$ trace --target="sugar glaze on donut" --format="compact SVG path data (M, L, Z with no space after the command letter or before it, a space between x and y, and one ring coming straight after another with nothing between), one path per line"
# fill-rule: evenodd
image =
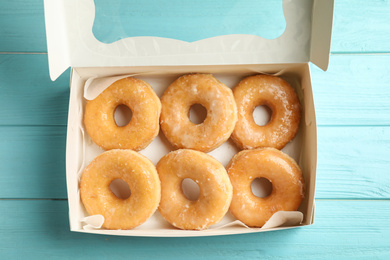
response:
M232 197L232 187L229 178L225 169L221 163L209 155L198 151L186 149L182 149L171 152L163 157L157 164L157 169L161 182L161 201L159 207L159 211L164 218L174 226L181 229L196 230L201 230L205 229L221 220L228 210ZM200 189L200 194L198 199L194 201L190 200L185 196L181 186L182 182L185 178L190 178L198 184Z
M229 138L234 128L237 118L237 109L231 89L220 82L210 74L189 74L180 77L171 84L166 90L161 98L162 108L160 121L162 130L171 144L177 148L187 148L201 151L208 152L218 147ZM207 116L203 123L199 124L192 123L189 118L189 112L191 105L199 104L206 108L207 112Z
M285 81L279 77L264 75L255 75L243 79L238 85L233 88L234 97L237 105L238 119L234 130L232 134L232 138L237 145L242 149L250 149L262 147L273 147L277 149L281 149L296 136L299 129L301 114L301 106L297 95L293 88ZM256 124L252 115L255 108L262 105L267 106L272 112L270 121L265 126L260 126Z
M115 149L103 153L96 157L85 169L82 174L80 182L80 195L83 204L90 215L100 214L104 216L104 220L103 227L110 229L131 229L145 222L155 211L159 204L161 195L160 181L155 167L149 159L132 150L119 150ZM120 199L112 192L109 186L115 179L120 179L126 182L129 186L132 195L126 199Z
M286 154L274 148L260 148L251 150L244 150L235 155L227 167L227 171L233 187L233 198L230 207L230 212L238 219L247 225L253 227L262 227L276 211L296 211L300 205L304 195L304 181L301 170L294 160ZM257 178L264 178L269 180L272 184L272 190L271 194L263 198L258 197L253 194L251 188L251 182Z
M161 104L159 99L149 84L144 81L135 78L129 77L115 82L106 89L96 98L87 102L85 107L84 120L85 127L90 137L97 145L106 150L115 149L131 149L137 151L141 150L147 146L157 135L159 131L159 118L161 110ZM132 117L129 123L124 126L118 126L115 121L114 115L116 108L121 105L126 105L132 112Z

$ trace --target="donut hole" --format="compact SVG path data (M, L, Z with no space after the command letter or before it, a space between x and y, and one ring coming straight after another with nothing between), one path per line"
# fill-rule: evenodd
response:
M260 126L264 126L268 124L271 119L272 113L272 111L268 106L264 105L260 105L256 107L253 112L253 118L256 124Z
M183 180L181 186L183 193L187 199L191 200L192 201L196 201L199 197L200 193L200 189L198 184L196 182L189 178L187 178Z
M128 106L124 105L119 105L115 110L114 115L115 123L116 123L118 127L126 126L131 120L132 116L132 112L130 108Z
M256 178L252 181L251 186L251 188L253 195L260 198L264 198L268 196L272 193L272 182L267 179L262 177L260 178Z
M199 124L203 123L207 116L207 109L203 106L200 104L195 104L191 106L189 110L189 118L191 122L195 124Z
M126 199L130 197L131 193L129 186L126 182L121 179L116 179L112 181L109 186L110 190L114 193L114 195L120 199Z

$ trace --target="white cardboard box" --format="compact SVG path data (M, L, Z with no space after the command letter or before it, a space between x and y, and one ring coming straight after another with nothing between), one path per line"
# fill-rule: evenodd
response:
M50 75L53 81L68 68L72 68L67 140L66 167L70 225L72 231L117 235L136 236L202 236L235 234L266 231L313 224L314 220L314 198L317 152L316 122L310 74L309 61L326 70L328 65L333 13L334 0L283 0L283 9L286 22L286 29L280 37L270 40L254 35L230 35L218 36L190 43L173 39L154 37L138 37L126 38L110 44L99 42L92 33L95 11L94 0L45 0L45 13ZM85 132L82 118L86 98L92 98L117 77L132 75L148 82L160 97L168 85L180 75L193 72L210 73L229 87L234 87L243 77L259 73L276 74L289 82L297 92L303 108L302 118L299 132L296 138L282 150L292 156L301 167L304 175L306 194L298 212L277 212L263 228L247 228L228 213L221 222L203 231L191 231L179 230L171 226L156 212L147 222L132 230L107 230L93 227L100 224L102 218L88 218L79 196L79 179L83 170L91 160L103 151L94 144ZM154 164L172 149L161 133L142 153L147 156ZM234 144L229 140L210 154L226 165L234 154L238 151Z

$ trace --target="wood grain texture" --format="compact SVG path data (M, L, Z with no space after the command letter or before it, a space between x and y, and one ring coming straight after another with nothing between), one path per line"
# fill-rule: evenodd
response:
M0 130L0 198L66 198L65 165L65 147L66 127L60 126L48 127L36 126L24 127L2 126Z
M221 35L238 34L246 34L257 35L269 39L274 39L282 35L286 27L286 20L283 13L283 1L235 0L218 1L220 0L196 1L171 0L168 5L165 0L154 0L132 1L129 5L117 0L111 1L95 0L95 18L92 31L97 39L105 43L111 43L124 38L142 36L152 36L168 38L191 42Z
M389 168L390 162L390 127L318 127L318 157L316 194L315 198L322 198L335 199L339 198L360 199L390 199L390 172Z
M149 259L153 258L162 259L226 259L266 259L299 257L299 259L354 259L361 258L366 259L390 257L390 227L387 222L390 217L390 201L324 201L320 200L316 202L316 223L312 226L275 232L216 237L180 238L154 238L106 236L85 234L70 232L68 222L67 201L39 200L41 201L0 200L0 211L8 214L0 214L0 234L8 234L0 236L0 255L5 259L25 258L34 259L50 258L71 259L109 259L114 257L120 259L124 258Z
M65 72L57 81L52 82L49 77L47 55L35 54L24 55L20 54L2 54L0 58L0 125L66 125L69 99L69 71Z
M390 177L388 168L390 164L390 127L318 127L318 161L316 198L327 199L347 198L352 199L390 199ZM13 127L1 126L0 131L0 159L0 173L0 198L67 198L65 179L65 152L66 126L47 126Z
M312 82L317 120L317 125L390 125L390 55L332 55L330 59L330 63L328 71L324 72L313 65L311 66L312 70Z
M1 0L0 17L0 52L46 52L46 38L44 21L43 0Z
M331 52L336 53L390 53L390 1L386 0L372 0L368 1L362 0L356 0L352 1L344 0L335 0L334 15Z
M325 72L311 65L314 96L316 107L317 125L390 125L390 55L331 55L329 70ZM50 82L47 65L47 55L33 54L35 55L2 54L0 58L0 93L0 125L66 125L69 96L69 72L65 72L56 82Z

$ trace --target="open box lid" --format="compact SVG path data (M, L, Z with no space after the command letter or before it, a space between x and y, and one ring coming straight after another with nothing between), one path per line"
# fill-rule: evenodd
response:
M334 0L300 0L258 1L240 0L220 2L230 6L230 10L214 31L210 23L211 20L203 19L195 21L203 24L194 24L201 33L207 27L211 26L212 36L203 34L210 37L189 42L184 40L152 35L134 35L111 42L99 41L94 33L95 7L95 0L44 0L47 40L50 74L51 79L55 80L69 67L153 66L210 65L233 64L313 63L325 71L328 66L332 26ZM176 16L183 20L171 21L169 26L181 25L188 26L185 22L180 24L195 11L203 12L202 5L195 1L179 1L182 5L175 5L176 1L171 2L157 1L162 6L168 5L170 9L164 9L175 12L167 18L159 10L159 5L152 1L141 1L137 6L146 9L152 5L157 6L155 13L136 9L142 19L153 19L152 15L162 17L162 22ZM269 26L268 16L278 9L268 3L280 3L280 12L284 13L284 26L281 35L273 39L267 39L244 30L238 32L234 30L220 30L230 28L236 22L232 17L239 19L244 17L247 10L252 10L252 15L245 18L250 27L240 24L243 28ZM115 6L119 16L126 16L122 5L126 2L130 8L139 1L109 1L110 6ZM241 6L246 6L246 10L240 9L245 14L240 16L234 13ZM152 26L145 23L137 28L136 32ZM190 8L190 12L179 12L183 5ZM119 26L129 27L125 20L119 20ZM118 24L106 24L106 29L115 28ZM262 20L250 20L254 17L262 17ZM257 8L263 4L265 8ZM264 12L267 7L272 9Z

